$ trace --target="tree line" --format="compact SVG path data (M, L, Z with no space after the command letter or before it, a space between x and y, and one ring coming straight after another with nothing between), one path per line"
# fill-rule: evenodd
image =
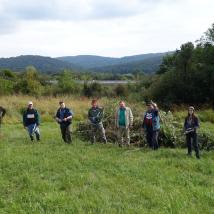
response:
M51 75L39 73L33 66L28 66L23 72L19 73L12 72L11 70L3 69L0 72L0 95L19 93L37 96L46 95L51 95L72 94L90 97L96 97L98 98L103 96L110 97L120 97L131 100L143 101L150 100L155 100L163 105L169 106L172 104L201 104L205 103L210 104L214 107L214 23L195 44L188 42L181 45L180 49L165 56L156 74L150 75L145 75L143 70L137 70L131 74L123 74L123 75L115 73L108 74L102 73L79 73L68 70L66 70L58 74ZM96 82L91 83L88 81L93 79L97 80L112 79L122 79L135 80L136 84L131 84L111 86L105 86ZM84 84L80 84L77 80L84 80ZM56 80L55 84L52 83Z

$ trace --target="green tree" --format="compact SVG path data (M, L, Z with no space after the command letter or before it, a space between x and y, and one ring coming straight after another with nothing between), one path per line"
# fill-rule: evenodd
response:
M75 81L73 75L73 73L69 71L65 70L65 71L61 73L58 79L58 86L61 92L64 93L77 93L79 92L79 88L77 83Z
M23 74L20 79L15 86L15 90L24 94L28 94L36 96L40 96L41 95L43 91L43 87L40 82L39 80L39 76L37 71L35 67L31 66L27 66L29 67L26 67L26 71Z

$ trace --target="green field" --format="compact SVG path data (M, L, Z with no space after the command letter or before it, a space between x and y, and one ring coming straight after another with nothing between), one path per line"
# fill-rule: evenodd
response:
M202 152L202 158L198 161L194 156L190 158L186 156L186 150L182 149L169 149L163 148L158 151L153 151L143 148L120 148L113 144L103 145L102 144L90 145L89 142L83 142L74 136L74 145L67 145L62 142L59 133L59 129L56 123L43 123L41 127L42 139L40 143L31 143L28 139L27 134L21 124L4 124L1 129L0 138L0 149L1 153L0 160L0 213L61 213L157 213L214 213L214 152Z

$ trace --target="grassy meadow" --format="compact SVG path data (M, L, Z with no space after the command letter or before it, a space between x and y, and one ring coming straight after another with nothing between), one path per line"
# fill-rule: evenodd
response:
M125 213L208 213L214 213L214 151L202 151L202 157L199 161L194 157L186 157L186 149L176 149L162 148L156 152L143 148L133 147L120 149L117 145L111 144L104 145L100 144L90 145L88 141L84 142L74 135L73 145L64 144L61 139L58 125L52 120L58 105L58 101L63 98L67 104L74 112L76 122L84 120L91 100L84 98L59 97L55 98L43 98L37 99L25 96L20 97L14 96L10 97L0 97L0 104L8 109L4 122L0 130L0 149L1 153L0 160L0 213L28 213L32 214L45 213ZM38 143L31 143L21 123L21 110L30 99L34 102L42 117L41 132L42 140ZM211 116L211 120L202 121L202 128L214 132L214 126ZM100 103L114 107L115 100L102 99ZM212 111L208 110L200 112L204 117L209 118ZM177 113L176 117L180 123L186 112ZM134 109L143 108L142 104L131 104Z

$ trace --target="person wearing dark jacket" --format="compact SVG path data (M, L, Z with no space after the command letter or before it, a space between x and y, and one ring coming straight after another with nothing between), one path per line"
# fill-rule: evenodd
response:
M6 111L1 105L0 108L0 125L1 127L2 120L5 115Z
M33 102L30 101L26 110L23 115L23 121L24 129L25 127L28 131L31 141L34 141L34 136L33 136L35 133L37 141L41 140L40 139L40 134L39 127L40 123L39 118L39 114L37 110L33 108Z
M62 101L59 102L60 107L57 111L55 118L58 123L59 123L61 131L62 139L63 139L65 143L72 143L71 132L71 124L73 116L73 112L68 108L66 107L64 102Z
M92 107L89 109L88 113L88 117L91 127L91 142L93 145L96 141L96 137L97 133L102 137L102 140L106 145L107 141L105 133L105 129L104 129L102 121L103 117L103 108L99 107L97 102L98 101L94 99L91 103Z
M159 111L157 105L151 101L152 102L147 103L147 108L148 108L144 115L142 127L143 127L143 131L147 132L146 133L146 137L147 143L148 144L150 148L155 150L159 148L158 139L160 127L160 122Z
M199 121L197 117L196 117L194 113L195 111L193 106L190 106L188 110L188 115L185 119L184 125L184 129L186 137L187 147L188 149L188 153L187 153L190 157L192 154L192 143L195 151L196 157L196 158L200 158L198 142L197 141L197 130L199 127Z

